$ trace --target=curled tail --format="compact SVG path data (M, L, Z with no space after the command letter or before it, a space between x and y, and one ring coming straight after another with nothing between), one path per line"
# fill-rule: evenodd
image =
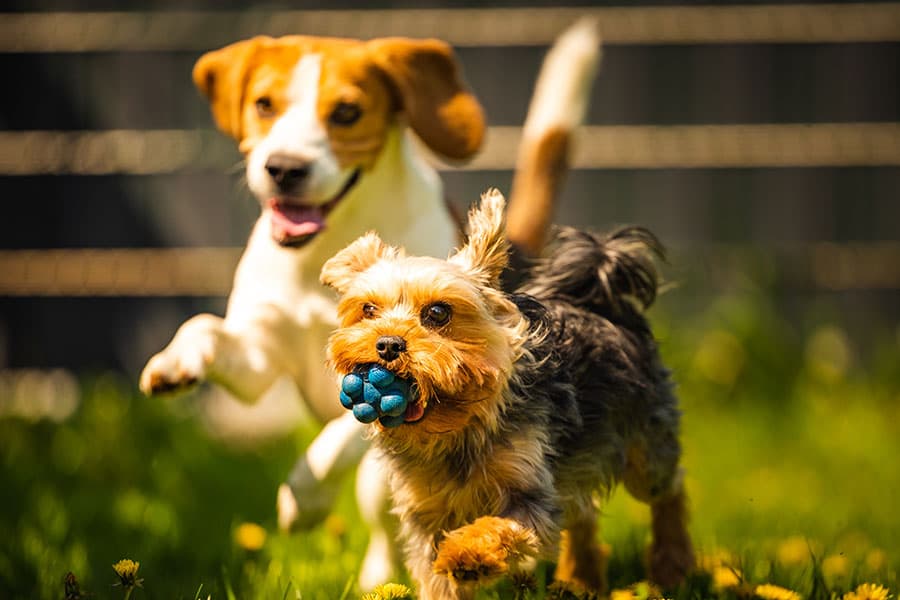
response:
M649 230L639 227L625 227L608 234L601 235L571 228L561 229L551 254L535 266L532 278L523 291L540 299L557 300L601 314L620 313L623 301L636 303L640 309L649 307L655 299L659 284L659 278L653 258L664 259L664 250L660 242Z
M601 54L598 28L596 21L586 18L578 21L561 35L547 54L541 69L525 122L511 190L507 221L507 236L510 242L525 254L533 257L541 254L553 214L554 206L565 174L569 165L569 152L574 132L583 121Z

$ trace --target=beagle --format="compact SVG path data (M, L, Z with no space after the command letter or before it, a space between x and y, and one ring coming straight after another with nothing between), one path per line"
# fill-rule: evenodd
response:
M271 390L282 389L285 380L298 389L311 414L325 425L278 493L279 524L284 528L312 525L328 513L343 475L357 465L368 447L359 424L338 403L336 378L324 365L325 340L336 325L336 297L318 281L325 260L369 230L416 255L443 257L460 241L459 225L445 203L440 179L407 133L410 129L434 154L454 162L470 158L479 150L486 130L482 108L467 86L453 50L442 41L384 38L367 41L303 36L255 37L203 55L194 66L193 81L209 101L216 125L235 140L246 159L246 179L262 210L237 269L224 318L204 313L185 321L167 347L150 359L140 377L140 390L149 395L184 391L205 380L216 383L244 402L254 403ZM528 117L511 201L509 237L527 253L540 249L564 165L569 138L582 119L599 54L599 38L593 23L580 23L561 38L547 58ZM359 472L358 486L368 499L359 506L373 533L359 580L364 589L391 579L397 561L385 517L386 493L376 462Z

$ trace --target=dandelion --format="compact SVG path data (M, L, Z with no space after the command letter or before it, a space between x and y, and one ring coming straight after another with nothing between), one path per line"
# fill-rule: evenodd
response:
M801 596L797 592L772 584L757 585L753 592L755 596L764 600L801 600Z
M332 537L341 539L346 535L347 529L347 523L343 518L337 515L330 515L325 519L324 526L324 530Z
M141 563L128 559L123 559L111 566L119 577L119 581L112 585L117 586L122 586L125 591L125 600L129 598L135 587L142 587L143 579L137 577L137 572Z
M718 549L708 554L701 554L697 559L698 568L704 572L711 573L718 567L727 566L735 562L734 558L730 552L724 549Z
M406 585L395 583L387 583L382 585L376 586L372 592L364 595L362 600L413 600L412 592Z
M663 598L662 592L657 586L645 581L641 581L633 584L625 589L615 589L610 592L610 600L657 600Z
M713 588L718 592L737 587L741 583L742 577L741 571L728 566L716 566L711 572Z
M854 590L843 595L842 600L888 600L891 596L888 589L880 585L868 583L863 583Z
M876 548L868 552L865 558L865 565L870 571L875 572L882 570L885 566L887 562L887 557L885 552L882 549Z
M531 597L531 594L537 590L538 584L536 578L531 572L523 570L518 570L511 575L511 579L513 590L515 600L523 600Z
M821 567L822 573L827 578L833 579L845 577L849 571L849 561L847 557L842 555L831 555L822 560Z
M610 600L637 600L631 589L615 589L610 592Z
M599 600L600 596L587 590L575 582L570 582L556 581L547 588L548 593L545 600Z
M238 546L250 551L257 551L261 549L265 543L267 535L265 529L254 523L247 522L239 525L236 529L234 535L235 541Z
M799 566L804 564L809 560L811 553L810 543L807 539L801 536L792 536L781 542L778 546L776 552L778 562L784 565L791 566Z

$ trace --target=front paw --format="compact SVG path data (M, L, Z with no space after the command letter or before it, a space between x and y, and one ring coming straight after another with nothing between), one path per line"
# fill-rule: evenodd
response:
M449 532L441 542L433 566L434 572L446 576L458 584L472 583L483 584L518 568L520 563L537 555L537 539L534 533L514 520L497 517L481 517L470 524Z
M208 365L211 360L201 352L183 353L176 352L170 347L152 357L148 362L141 374L139 384L141 391L148 396L180 393L190 389L205 379Z

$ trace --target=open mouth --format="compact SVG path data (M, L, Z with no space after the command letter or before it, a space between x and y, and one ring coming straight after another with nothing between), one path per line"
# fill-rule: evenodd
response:
M326 228L325 220L328 215L356 184L360 178L361 170L356 168L335 196L323 204L317 205L312 205L301 202L295 198L278 196L269 199L265 205L271 210L271 231L273 239L280 245L295 248L303 246Z
M358 365L343 377L339 396L342 407L353 412L354 417L359 421L366 424L378 421L384 428L393 428L406 423L411 423L421 420L426 412L427 402L419 397L419 390L414 380L403 376L378 363L364 363Z
M412 399L408 403L406 411L404 414L404 421L407 423L412 423L421 420L424 416L426 407L426 403L417 396L419 395L414 395Z

